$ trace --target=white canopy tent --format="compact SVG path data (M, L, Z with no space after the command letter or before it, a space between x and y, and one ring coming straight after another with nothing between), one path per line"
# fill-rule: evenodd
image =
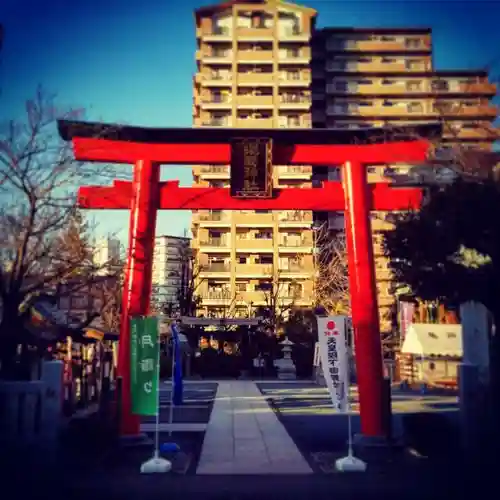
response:
M401 349L401 353L406 354L410 354L422 357L433 357L437 356L446 357L462 357L463 353L462 340L462 325L413 323L409 326Z

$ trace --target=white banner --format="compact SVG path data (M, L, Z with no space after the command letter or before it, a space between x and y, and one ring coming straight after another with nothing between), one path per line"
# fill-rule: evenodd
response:
M348 402L349 380L348 376L349 362L346 341L346 316L335 316L323 317L317 316L319 348L322 368L325 381L331 397L334 409L344 412L348 410Z

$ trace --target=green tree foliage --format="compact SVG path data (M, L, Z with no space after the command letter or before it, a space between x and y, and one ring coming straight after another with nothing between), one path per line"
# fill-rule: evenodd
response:
M490 309L496 318L500 318L500 226L497 219L500 209L500 186L493 181L469 182L459 180L448 186L431 190L426 202L420 211L406 214L400 217L394 230L385 234L384 245L397 282L409 286L414 295L427 300L439 300L449 305L457 306L464 301L472 300L481 302Z

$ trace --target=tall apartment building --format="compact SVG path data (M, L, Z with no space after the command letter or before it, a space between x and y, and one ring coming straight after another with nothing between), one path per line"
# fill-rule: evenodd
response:
M95 266L101 268L98 272L101 274L107 274L109 270L108 267L115 263L119 263L122 257L122 248L120 240L116 238L106 237L97 240L93 251L93 261Z
M192 269L191 258L190 238L164 235L156 238L155 243L153 266L152 287L152 304L153 308L158 307L162 308L171 304L172 312L175 312L178 306L179 292L190 283L190 278Z
M433 66L431 29L378 29L328 28L315 32L312 44L313 55L312 74L313 126L323 128L358 128L391 125L408 125L439 120L443 125L442 149L457 147L490 150L498 135L492 124L498 113L497 108L489 103L496 93L496 86L488 82L488 75L481 71L438 71ZM387 259L382 252L380 232L391 228L390 214L374 213L372 223L382 331L391 331L390 318L395 299L391 285L392 279ZM389 182L386 169L403 173L409 169L403 165L368 167L368 182ZM340 179L338 169L325 167L314 172L320 178ZM330 227L334 230L344 230L343 214L331 214Z
M257 128L283 127L356 128L441 121L444 129L443 147L479 148L489 150L498 136L492 125L498 110L489 102L496 93L496 86L488 82L488 74L478 71L438 71L433 66L431 29L381 29L333 28L315 30L316 11L277 0L247 0L221 3L195 11L198 71L194 78L194 125ZM271 287L279 282L279 292L284 300L306 306L313 304L313 214L307 213L199 212L193 214L193 244L197 264L203 266L200 289L205 314L226 313L229 306L233 313L246 315L250 305L265 305ZM391 330L390 318L395 298L391 288L392 278L382 251L380 231L391 229L390 215L378 213L373 215L373 230L382 332ZM310 186L313 180L341 180L337 165L314 168L314 179L309 166L275 168L275 186ZM194 183L203 186L227 186L229 181L228 166L206 166L193 168ZM368 182L389 182L387 168L404 172L407 166L368 166ZM329 226L334 230L343 230L343 215L332 214Z
M310 40L316 12L310 8L274 1L232 1L200 9L195 12L198 49L196 55L198 71L194 79L194 125L253 128L307 128L311 126L310 71L311 57ZM193 243L201 282L198 291L202 298L202 313L209 316L248 316L253 308L272 304L287 309L291 304L311 306L313 302L313 237L311 212L217 211L199 211L193 214ZM305 187L311 185L311 166L277 166L274 170L274 185L281 187ZM194 184L201 186L229 186L229 166L195 166L193 170Z

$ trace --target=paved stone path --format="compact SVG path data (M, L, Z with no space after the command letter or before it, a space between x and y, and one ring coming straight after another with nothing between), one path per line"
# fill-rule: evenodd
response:
M279 421L254 382L250 381L219 382L215 401L206 433L198 467L197 474L226 474L230 475L241 474L312 474L312 470L283 426Z

